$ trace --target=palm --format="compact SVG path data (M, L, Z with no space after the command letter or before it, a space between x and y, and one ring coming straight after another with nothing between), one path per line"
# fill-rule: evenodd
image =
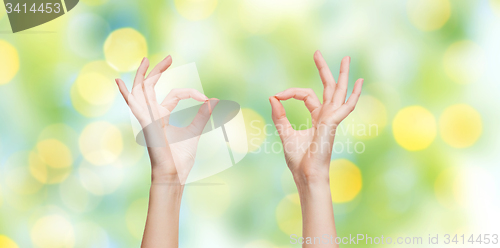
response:
M286 162L293 174L299 173L307 175L315 175L327 172L328 166L323 166L325 163L329 165L336 128L340 123L354 108L361 92L362 79L358 80L354 87L353 93L347 102L345 100L347 92L348 76L350 58L345 57L342 61L338 85L336 84L326 63L318 51L315 55L315 61L324 85L323 100L322 105L312 89L291 88L277 94L273 97L270 97L273 113L273 120L281 138L283 144ZM285 110L280 102L282 100L287 100L292 98L303 101L311 114L312 120L312 127L306 130L294 130L287 119Z
M309 151L311 142L312 144L313 135L310 134L312 130L308 129L306 130L298 130L300 131L293 130L291 134L284 137L282 139L283 146L286 147L284 150L285 157L287 164L292 171L297 170L305 154Z
M173 144L170 144L170 148L172 152L173 159L175 163L181 165L178 170L178 172L183 178L187 178L187 176L191 170L194 165L198 142L200 137L198 133L194 133L187 127L182 127L182 128L169 125L166 129L166 136L175 140L181 140Z
M211 111L218 102L216 99L212 101L212 106L208 103L209 99L204 95L193 89L175 89L170 92L160 104L156 99L156 95L154 87L162 73L170 66L171 62L170 57L159 63L145 79L144 77L148 64L146 58L138 69L132 92L129 94L122 80L117 80L121 92L135 117L137 118L143 128L144 134L150 155L153 169L162 175L177 175L181 183L185 182L190 171L194 164L197 147L199 139L205 125L210 117ZM185 127L176 127L169 124L169 117L173 110L180 100L191 98L204 103L191 124Z
M312 160L316 162L323 161L329 157L329 154L314 152L316 148L313 144L314 135L318 125L319 117L323 115L328 116L333 116L333 119L338 119L337 114L337 108L330 105L322 105L311 112L312 122L312 127L305 130L297 130L289 129L283 136L282 142L284 147L288 147L291 149L285 149L285 158L290 169L293 171L300 169L305 170L309 170L312 168L299 168L301 167L310 166L312 163L301 163L305 160L309 161ZM334 122L334 125L338 125L340 122Z

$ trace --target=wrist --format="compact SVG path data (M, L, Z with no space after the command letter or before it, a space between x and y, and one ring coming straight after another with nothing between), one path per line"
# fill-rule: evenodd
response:
M296 185L299 186L311 186L315 185L320 186L325 186L325 185L329 187L329 166L315 165L317 166L305 165L301 165L297 170L292 170L292 174Z
M301 199L301 204L308 199L311 201L315 199L330 199L331 202L331 191L329 182L329 178L324 178L312 180L304 179L305 178L300 179L294 177L298 193Z
M329 180L329 176L319 175L308 175L300 173L301 174L297 173L298 174L293 174L294 181L297 187L308 188L317 188L324 187L329 188L330 185Z
M151 175L151 179L152 185L159 185L159 184L176 186L177 185L182 185L180 181L179 177L177 173L171 173L157 172L154 170L153 170Z

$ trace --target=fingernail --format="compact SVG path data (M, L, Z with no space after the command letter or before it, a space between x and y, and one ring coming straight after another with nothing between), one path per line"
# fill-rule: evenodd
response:
M349 57L349 64L351 61L351 57L349 55L348 59Z
M280 92L276 94L273 96L278 96L282 94L284 92Z

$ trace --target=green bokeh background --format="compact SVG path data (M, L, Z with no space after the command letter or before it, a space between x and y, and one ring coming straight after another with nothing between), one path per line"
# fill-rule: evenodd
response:
M340 1L317 0L305 1L196 0L178 1L87 0L79 3L73 10L52 22L12 35L6 13L0 14L0 39L15 47L19 60L19 69L13 79L0 87L0 234L12 240L20 247L138 247L145 218L150 177L147 152L135 143L127 107L116 89L108 106L86 115L77 110L70 92L83 67L88 63L105 60L103 49L105 40L113 31L123 28L133 28L146 38L150 62L155 63L171 53L174 67L195 62L206 96L238 102L242 108L254 111L264 119L266 124L272 124L268 97L290 87L311 88L322 98L322 85L313 61L313 53L320 49L336 79L341 58L351 56L350 91L355 79L363 77L365 81L362 95L372 97L383 106L384 117L378 135L368 138L338 135L337 141L363 142L365 149L362 153L344 151L333 155L333 159L348 159L358 167L362 176L362 189L350 202L334 204L338 236L365 234L372 236L410 237L421 236L426 244L428 234L500 234L499 196L498 137L500 42L500 4L499 0L427 1L366 0ZM291 212L290 220L297 219L297 205L287 203L286 197L296 193L291 175L286 166L282 152L265 152L264 147L280 141L271 125L267 125L268 136L260 149L249 153L242 161L225 171L202 181L222 184L217 186L186 186L181 213L180 247L295 247L276 216L281 203ZM435 119L437 134L424 149L412 152L395 141L392 122L399 111L415 104L429 111ZM119 130L124 145L112 165L91 165L82 154L79 139L85 127L96 122L106 122ZM37 144L47 138L60 140L73 154L71 164L58 182L49 184L38 181L29 170L29 153L38 151ZM456 104L465 104L477 111L482 131L479 138L466 147L458 149L443 138L439 123L444 110ZM290 121L296 125L310 123L309 112L300 102L289 101L284 103ZM449 68L445 56L452 46L463 41L475 48L464 56L452 57L460 65ZM90 171L101 176L90 181L112 190L99 194L85 185L83 171ZM49 245L43 245L38 240L40 229L57 235L46 235ZM133 72L115 72L130 85ZM1 65L8 64L11 58L0 55ZM449 4L449 19L440 8ZM43 226L39 221L48 216L50 221ZM461 128L457 135L468 131ZM456 127L450 124L444 129Z

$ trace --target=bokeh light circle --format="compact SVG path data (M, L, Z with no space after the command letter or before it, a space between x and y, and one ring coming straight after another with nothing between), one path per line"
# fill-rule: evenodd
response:
M211 16L215 10L217 5L217 0L175 0L174 2L177 11L185 18L192 21L196 21L205 19Z
M72 170L71 164L66 167L54 167L46 164L37 152L30 152L29 157L29 170L33 177L41 183L46 184L56 184L64 181L68 177Z
M104 53L106 60L112 67L121 72L128 72L137 69L143 58L147 56L148 52L147 42L143 35L137 31L131 28L124 28L113 31L107 38L104 45Z
M73 227L71 223L65 218L59 215L48 215L50 216L45 216L36 221L31 231L31 237L34 245L39 248L72 248L75 243L75 236Z
M482 48L474 42L466 40L467 41L460 41L452 44L446 51L443 58L443 62L446 74L455 82L460 84L464 84L476 82L480 80L486 69L486 55Z
M471 146L478 140L482 132L482 123L481 116L475 109L468 105L464 104L456 104L458 105L453 105L445 109L439 120L439 126L440 134L444 141L451 146L457 148L462 148Z
M409 0L407 3L407 10L409 18L413 25L419 29L423 31L431 31L439 29L447 22L450 17L451 13L451 5L449 0Z
M75 158L79 156L78 139L78 134L73 128L68 125L64 123L56 123L48 126L43 129L40 133L37 140L39 142L45 140L51 139L55 139L61 142L70 149L72 157Z
M5 248L19 248L19 247L13 240L8 237L4 235L0 235L0 247Z
M116 85L113 81L101 74L97 73L90 73L86 74L80 75L75 83L77 86L78 91L83 98L85 100L91 104L96 105L102 105L110 103L114 101L117 90L116 89Z
M241 153L251 152L255 151L260 148L260 147L266 138L266 133L265 126L266 128L266 123L263 117L258 113L252 109L246 108L241 109L244 120L244 123L246 131L246 139L248 144L248 148L244 146L238 146L238 142L231 146L231 149L236 152ZM239 140L245 140L237 137L232 139Z
M374 97L368 95L364 95L359 98L356 108L342 123L343 126L340 131L348 133L359 139L371 139L379 136L385 127L387 123L387 110L385 106L381 101Z
M70 167L73 162L72 154L69 148L64 144L60 141L55 139L47 139L41 141L37 143L36 148L37 146L38 153L42 161L48 165L54 168L65 168Z
M72 103L74 107L78 112L87 117L96 117L104 115L111 107L114 101L118 91L114 80L120 76L117 71L109 66L105 61L94 61L85 65L80 72L78 77L72 87L70 93Z
M296 194L291 194L282 199L278 205L276 209L276 216L278 225L281 231L288 235L297 234L295 235L301 236L302 232L302 215L301 210L300 199L298 193L294 193Z
M86 160L95 165L104 165L112 163L117 160L123 149L123 142L121 133L119 129L110 123L103 121L98 122L94 122L86 126L80 135L79 142L81 152Z
M114 192L118 189L121 184L123 180L123 170L119 164L112 164L96 166L83 161L78 168L78 172L81 183L86 190L93 194L98 196L110 194Z
M1 53L0 60L0 85L5 84L11 81L17 73L20 65L19 60L19 56L16 48L6 41L0 39L0 55Z
M361 172L357 166L349 160L345 159L339 159L331 161L330 166L330 186L332 197L333 202L338 203L343 203L348 202L352 200L358 195L362 188L362 179Z
M392 125L394 137L398 144L410 151L415 151L427 148L433 141L436 135L436 121L433 115L426 109L420 106L411 106L403 109L398 112L393 121Z
M5 168L3 177L8 188L17 193L23 195L31 195L36 193L40 190L43 185L36 179L32 175L28 166L29 162L30 152L19 152L12 155L7 161L4 168Z
M65 206L72 210L73 212L80 213L88 212L94 209L98 205L100 201L100 197L93 195L89 194L89 192L82 184L78 178L74 176L70 176L69 178L60 184L59 188L59 192L61 199Z

